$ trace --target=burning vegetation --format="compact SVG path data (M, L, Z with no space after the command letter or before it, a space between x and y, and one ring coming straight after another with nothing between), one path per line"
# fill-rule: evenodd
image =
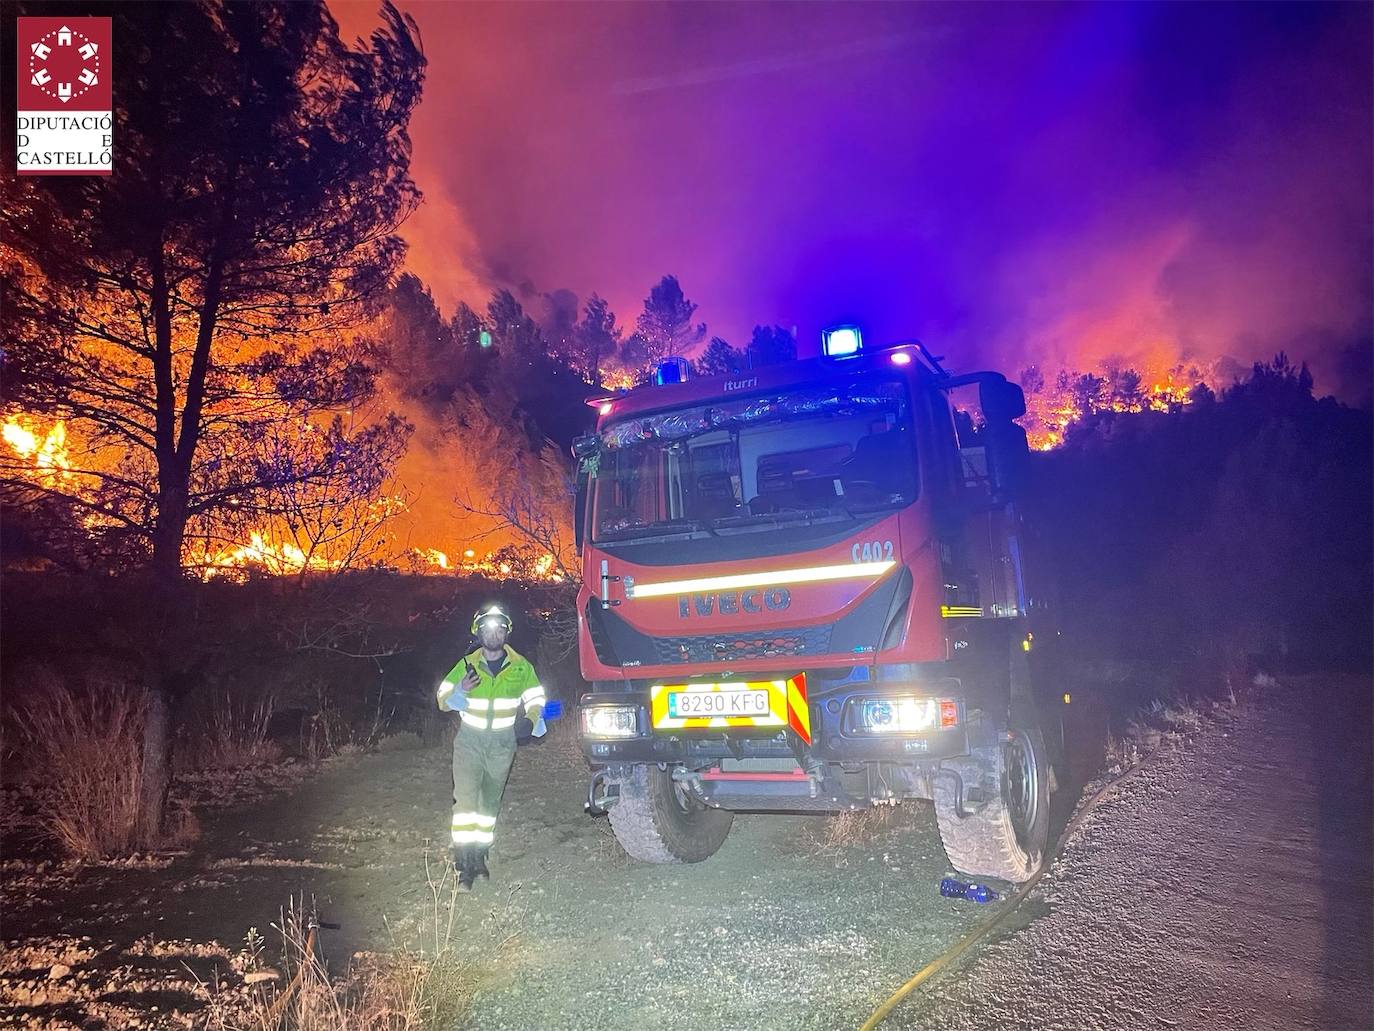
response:
M201 579L242 579L249 575L292 576L336 572L351 566L391 568L424 575L454 575L558 581L567 574L551 551L518 547L498 513L469 504L468 513L482 516L478 536L504 531L507 539L493 548L427 544L402 547L397 541L427 533L412 504L418 493L402 481L388 493L350 500L345 489L342 503L312 502L292 485L282 484L278 513L255 511L236 503L186 537L181 564ZM1034 366L1021 372L1029 407L1024 421L1033 447L1044 452L1061 445L1070 426L1097 413L1171 412L1190 404L1198 392L1213 389L1202 369L1180 364L1153 380L1131 369L1110 368L1097 373L1061 370L1050 381ZM117 461L96 449L76 448L85 455L82 466L73 465L67 421L14 413L2 425L6 452L0 465L12 488L58 491L85 505L84 526L92 538L119 526L118 521L104 517L99 510L104 460ZM431 469L418 471L454 483L466 482L476 473L483 455L454 453L442 456ZM325 432L308 419L297 423L296 439L278 449L288 454ZM602 386L634 380L625 370L607 370ZM527 447L505 440L518 464ZM494 468L502 459L489 454Z
M13 455L19 462L32 464L32 477L40 484L48 484L71 478L71 466L66 444L66 423L60 420L45 429L34 420L18 416L10 416L3 425L3 438Z
M1199 392L1212 393L1218 385L1216 373L1208 374L1196 365L1179 363L1159 375L1143 374L1133 369L1111 366L1097 373L1066 370L1059 371L1050 382L1035 365L1023 370L1019 379L1027 397L1027 414L1024 421L1031 447L1046 452L1062 444L1069 427L1089 416L1103 413L1173 412L1191 403Z
M202 580L219 579L242 580L251 575L288 577L316 573L325 574L359 566L396 569L417 574L481 577L494 580L517 579L557 582L564 578L551 553L537 553L509 544L479 550L469 547L447 551L432 547L398 548L398 527L412 511L403 492L368 501L349 521L332 508L328 525L311 529L302 521L277 520L242 531L240 519L228 518L221 527L208 526L203 535L188 536L182 566ZM93 509L99 475L82 478L82 470L73 466L66 422L19 414L8 416L0 430L6 449L0 461L10 495L58 488L79 498ZM84 528L93 542L112 525L92 510L85 517Z

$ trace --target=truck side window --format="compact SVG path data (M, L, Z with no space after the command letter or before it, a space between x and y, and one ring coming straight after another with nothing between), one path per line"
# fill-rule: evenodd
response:
M939 484L941 493L947 496L954 495L962 484L962 471L955 465L952 457L958 453L958 448L951 408L944 394L933 390L927 395L929 399L929 437L931 446L927 450L934 481Z
M986 449L982 425L976 422L973 413L957 407L954 412L961 468L961 478L964 486L981 490L988 490L988 470Z

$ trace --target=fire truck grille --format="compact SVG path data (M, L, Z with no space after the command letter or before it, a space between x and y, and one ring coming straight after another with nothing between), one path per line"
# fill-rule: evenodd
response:
M825 653L829 650L832 626L826 625L816 627L774 630L758 634L687 636L654 638L657 661L667 663L697 663L765 659L777 656L801 656Z

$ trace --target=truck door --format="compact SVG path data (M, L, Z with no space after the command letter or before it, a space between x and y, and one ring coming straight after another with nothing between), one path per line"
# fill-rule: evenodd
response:
M940 614L952 673L959 678L971 706L1003 707L1010 691L1008 655L1020 610L1019 564L1014 533L1014 511L996 498L989 472L988 452L977 405L977 386L968 384L948 391L940 389L930 391L928 436L932 444L932 483L938 479L941 491L936 497L936 529L943 576L943 596Z

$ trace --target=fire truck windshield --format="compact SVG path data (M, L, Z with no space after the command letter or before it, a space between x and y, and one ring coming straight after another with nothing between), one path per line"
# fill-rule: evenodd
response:
M623 541L683 533L710 535L801 521L857 519L862 514L909 504L916 495L915 455L906 387L899 379L859 378L838 384L798 388L750 397L728 399L619 421L602 428L600 457L592 481L591 526L596 541Z

